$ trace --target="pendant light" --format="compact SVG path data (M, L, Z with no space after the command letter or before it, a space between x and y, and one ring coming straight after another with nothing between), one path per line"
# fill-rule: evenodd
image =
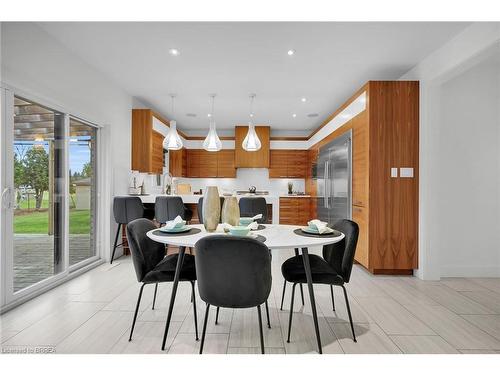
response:
M170 120L169 125L169 131L163 142L163 148L170 150L178 150L182 149L183 145L182 139L180 137L176 129L176 120ZM171 116L174 117L174 101L175 95L171 93L171 100L172 112Z
M252 94L248 97L250 97L250 114L249 127L248 132L242 143L242 148L246 151L252 152L257 151L261 148L261 144L260 140L256 134L255 127L252 120L253 116L253 102L255 98L256 94Z
M214 118L214 102L216 94L211 94L212 102L211 112L209 116L209 130L208 134L203 143L203 148L207 151L214 152L222 150L222 144L217 134L216 130L216 126Z

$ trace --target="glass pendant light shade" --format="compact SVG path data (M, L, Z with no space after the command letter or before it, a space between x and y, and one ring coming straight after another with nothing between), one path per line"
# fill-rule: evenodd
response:
M211 112L209 115L210 120L209 127L209 131L203 143L203 147L206 151L213 152L220 151L222 148L222 144L217 134L216 130L216 126L214 118L214 103L216 94L210 94L211 100Z
M242 148L246 151L252 152L257 151L261 148L261 142L256 133L254 124L250 119L249 124L248 132L242 143ZM253 102L256 95L251 93L250 98L250 117L252 120L253 114Z
M250 122L249 123L249 127L248 132L246 136L243 141L242 146L245 151L250 151L248 152L257 151L261 148L261 142L256 133L254 124Z
M176 129L176 121L170 121L170 128L168 133L163 142L163 147L164 149L173 150L178 150L182 149L183 145L182 139L180 137Z
M216 129L215 122L211 120L208 134L203 143L203 148L207 151L213 152L220 151L222 148L222 143L216 132Z

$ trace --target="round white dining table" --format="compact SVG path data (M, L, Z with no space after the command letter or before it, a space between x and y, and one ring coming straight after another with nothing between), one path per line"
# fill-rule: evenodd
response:
M288 249L296 249L296 254L301 248L308 287L318 348L318 352L321 354L322 350L312 279L309 258L308 247L318 247L335 243L340 241L345 237L343 233L336 237L326 236L308 237L295 234L294 230L299 229L301 226L274 224L264 224L265 228L260 230L252 231L253 234L262 236L266 239L263 243L271 250ZM202 238L208 236L225 234L221 223L215 232L207 232L202 224L196 224L188 226L191 228L196 228L201 231L197 233L184 235L178 234L174 235L154 234L158 229L147 232L147 236L154 241L165 244L179 247L179 254L173 284L163 341L162 346L162 350L164 350L169 327L172 315L179 278L186 247L195 247L196 242Z

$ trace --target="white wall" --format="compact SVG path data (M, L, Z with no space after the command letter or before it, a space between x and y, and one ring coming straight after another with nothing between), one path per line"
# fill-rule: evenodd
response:
M437 138L438 149L435 156L436 179L433 183L436 195L435 220L438 230L436 234L435 244L440 256L440 269L441 277L452 276L500 276L500 203L499 194L500 132L499 109L498 105L500 98L499 75L500 62L487 61L442 84L440 91L441 97L440 120Z
M62 46L34 23L5 23L1 24L1 46L2 50L1 71L1 83L15 88L17 93L24 95L29 99L40 100L47 104L103 126L103 141L106 142L99 165L105 168L103 187L100 192L104 197L104 214L107 220L103 223L103 255L108 257L111 243L108 222L112 222L112 231L116 230L111 210L111 195L126 193L130 166L131 151L130 136L132 98L102 74L85 63Z
M402 77L401 80L420 80L420 154L419 241L419 268L416 275L424 279L439 279L443 271L450 275L451 268L457 270L463 266L461 273L470 275L473 271L485 277L487 271L498 275L498 263L488 271L484 269L480 272L479 268L468 267L467 260L462 258L461 263L448 264L445 269L443 268L441 252L445 253L449 248L442 249L442 228L449 224L440 222L440 200L439 185L441 170L437 162L441 154L440 130L441 126L441 84L463 73L482 60L489 54L493 46L498 46L500 39L500 23L474 23L442 47L430 55ZM468 129L471 141L481 142L481 130L470 126ZM467 215L472 213L466 213L461 215L467 222ZM498 242L490 244L498 248ZM462 205L462 201L457 201L456 205ZM477 213L473 212L473 217L477 217Z

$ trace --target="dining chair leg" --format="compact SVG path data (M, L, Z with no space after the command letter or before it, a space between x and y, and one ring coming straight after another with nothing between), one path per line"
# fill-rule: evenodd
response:
M110 262L111 265L113 263L115 252L118 245L117 244L120 232L121 226L121 224L118 224L118 227L115 238L113 250Z
M309 295L309 299L311 306L313 320L315 331L318 349L318 353L322 355L322 347L317 314L317 310L315 300L312 277L311 269L309 259L309 253L307 247L302 247L302 255L304 267L305 272L308 286Z
M302 305L304 306L305 304L304 300L303 287L301 283L300 285L300 289ZM297 248L294 249L295 255L295 256L299 256L299 249Z
M204 343L205 339L206 330L208 318L210 306L211 305L207 303L206 306L206 308L204 320L202 332L199 354L202 354L203 350Z
M284 280L282 295L281 303L280 308L281 312L283 310L283 306L285 294L286 286L286 280Z
M195 336L197 342L199 339L198 334L197 315L196 304L195 285L195 281L191 281L192 291L192 296L191 298L193 306L194 323L195 327Z
M266 299L265 304L265 305L267 320L267 324L269 329L271 329L270 320L269 310L268 306L268 302Z
M344 293L346 304L348 315L352 332L354 342L357 342L354 329L351 312L348 299L346 288L343 284L342 286Z
M218 324L218 320L219 312L220 307L217 307L216 310L216 314L215 325L216 325Z
M259 326L260 334L261 352L263 354L265 354L264 347L264 341L263 334L262 321L261 310L261 306L259 305L257 306L258 314Z
M176 269L173 282L172 289L167 317L163 339L162 344L162 350L165 350L166 341L170 324L174 306L177 289L184 258L185 252L185 247L180 247L177 262Z
M330 285L331 298L332 302L332 308L334 312L335 310L335 305L334 296L333 289L333 285Z
M291 301L289 317L289 323L288 332L287 343L290 343L290 339L292 322L293 310L294 300L295 288L297 284L295 283L293 283L292 288Z
M138 298L134 315L133 321L129 338L129 341L131 341L137 317L141 299L142 297L143 289L146 284L142 284L140 290Z
M152 306L152 310L154 310L156 298L157 293L158 283L155 284L154 296Z

